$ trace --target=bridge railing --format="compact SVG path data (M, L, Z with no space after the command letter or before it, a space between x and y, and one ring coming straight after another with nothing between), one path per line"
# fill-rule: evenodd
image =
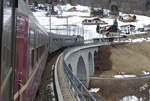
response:
M93 95L89 92L85 85L73 74L71 70L65 62L64 58L63 61L64 70L69 86L69 88L72 89L74 96L74 98L78 101L96 101L96 100Z

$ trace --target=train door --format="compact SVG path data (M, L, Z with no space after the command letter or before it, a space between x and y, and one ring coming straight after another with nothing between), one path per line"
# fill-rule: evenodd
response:
M12 36L14 28L13 30L13 28L14 24L13 26L13 19L15 14L14 13L14 7L13 9L14 4L13 4L15 0L0 0L0 101L13 101L13 74L12 57L12 40L13 36Z

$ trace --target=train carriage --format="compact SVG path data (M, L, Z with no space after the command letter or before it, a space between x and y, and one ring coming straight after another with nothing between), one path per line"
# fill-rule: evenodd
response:
M17 9L16 10L16 53L15 72L15 88L14 101L33 101L37 90L40 83L40 78L42 74L44 67L45 66L48 54L48 36L47 32L44 31L44 29L33 16L29 9L22 0L19 0L18 2L19 4Z

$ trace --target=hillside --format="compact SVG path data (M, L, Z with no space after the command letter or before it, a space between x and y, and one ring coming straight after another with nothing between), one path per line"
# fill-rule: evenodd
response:
M113 5L117 5L120 11L128 13L132 13L137 14L150 16L150 0L87 0L89 1L85 0L78 0L78 3L82 5L97 7L107 8L107 9L109 8L110 10L112 4Z
M136 43L120 45L116 45L108 46L106 49L106 45L104 48L100 48L104 50L107 49L107 51L104 51L100 53L102 57L105 57L106 63L104 60L101 64L100 61L99 67L104 67L105 68L100 70L105 70L106 68L112 70L108 70L104 72L100 71L96 73L97 76L104 77L111 77L113 76L121 73L125 74L138 75L136 76L143 75L144 75L144 72L149 72L150 70L150 43L148 42L145 42L141 43ZM108 55L102 55L105 53L110 54ZM95 65L98 66L98 65L98 64Z

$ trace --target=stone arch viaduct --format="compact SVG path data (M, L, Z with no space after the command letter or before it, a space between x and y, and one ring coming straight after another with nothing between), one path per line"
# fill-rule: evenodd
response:
M79 78L80 81L87 86L88 86L89 81L89 77L93 76L95 71L94 66L94 56L97 52L98 51L98 47L93 47L94 46L90 47L81 47L69 50L65 56L64 59L66 63L74 75L78 78Z

